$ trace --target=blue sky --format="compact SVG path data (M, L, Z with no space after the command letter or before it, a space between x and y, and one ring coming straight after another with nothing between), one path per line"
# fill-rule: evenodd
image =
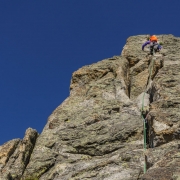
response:
M153 1L145 0L141 1L127 0L53 0L33 0L29 1L19 0L14 1L6 0L1 0L0 3L0 123L0 144L15 138L23 138L25 131L28 127L32 127L40 133L45 125L48 117L56 107L62 103L69 95L69 86L72 73L83 66L88 65L109 57L120 54L123 47L128 37L133 35L148 34L172 34L176 36L180 36L180 25L179 21L180 13L179 9L180 5L180 1L164 0Z

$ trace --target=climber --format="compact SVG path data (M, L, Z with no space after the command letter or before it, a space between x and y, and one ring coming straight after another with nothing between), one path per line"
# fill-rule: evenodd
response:
M154 35L152 35L149 39L148 37L148 41L147 41L142 45L142 49L144 52L144 47L149 44L150 44L150 54L153 55L153 48L155 53L160 51L162 47L159 43L158 45L158 41L157 43L158 40L156 36Z

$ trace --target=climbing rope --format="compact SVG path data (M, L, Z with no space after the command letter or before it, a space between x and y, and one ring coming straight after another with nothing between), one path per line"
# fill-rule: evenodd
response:
M149 72L149 76L148 83L144 92L142 100L142 103L141 116L143 120L143 130L144 140L144 144L143 148L144 146L144 150L145 152L147 148L146 147L146 136L147 138L146 131L146 123L145 119L143 115L144 107L144 100L145 94L147 90L147 87L150 83L151 78L152 74L152 68L153 70L155 56L154 55L154 50L153 48L153 53L152 60L150 64L151 64L150 67ZM146 173L147 169L147 157L145 154L144 172L144 174Z

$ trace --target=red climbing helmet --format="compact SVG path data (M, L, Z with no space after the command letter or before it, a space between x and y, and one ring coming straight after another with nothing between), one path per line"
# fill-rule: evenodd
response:
M157 41L158 40L156 36L154 35L153 35L150 37L150 41Z

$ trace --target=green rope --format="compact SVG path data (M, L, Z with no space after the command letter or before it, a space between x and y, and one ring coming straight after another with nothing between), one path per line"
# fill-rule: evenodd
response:
M144 106L144 98L146 91L145 89L142 100L142 105L141 114L143 121L143 127L144 141L144 150L146 150L146 135L147 137L146 132L146 124L145 120L143 116ZM149 85L151 79L153 66L154 66L154 51L153 49L153 53L152 62L150 68L149 78L147 86ZM145 157L144 170L144 174L145 174L147 170L146 163L146 154Z

